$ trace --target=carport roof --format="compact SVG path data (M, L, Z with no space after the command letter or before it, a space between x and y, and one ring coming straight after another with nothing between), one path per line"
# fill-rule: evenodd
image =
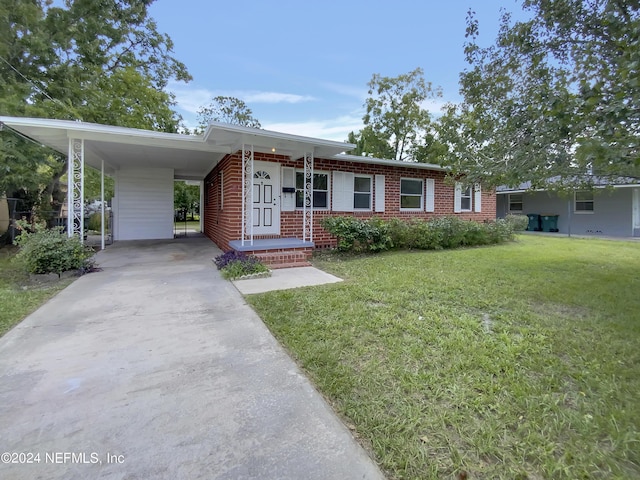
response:
M106 173L111 173L124 166L141 168L152 167L173 168L175 179L202 180L207 174L224 156L241 150L243 145L253 145L256 152L273 152L299 159L306 152L312 152L317 157L330 157L355 147L351 144L215 122L210 123L203 135L185 135L65 120L0 116L0 123L35 141L64 154L69 152L69 138L84 140L85 163L99 169L104 160Z

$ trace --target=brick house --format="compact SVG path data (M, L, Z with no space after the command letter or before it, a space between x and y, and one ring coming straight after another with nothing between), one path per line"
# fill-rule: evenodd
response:
M320 225L320 219L333 215L350 215L365 218L374 216L384 218L432 218L445 215L456 215L468 220L482 221L495 219L496 203L494 192L484 192L479 186L464 189L459 185L446 184L444 168L436 165L404 162L347 155L340 153L354 145L288 135L279 139L279 146L274 148L273 132L230 126L221 127L245 136L242 148L222 159L205 177L203 197L204 209L203 232L224 250L246 251L273 265L303 264L314 249L335 246L336 242ZM211 131L213 137L221 132Z
M444 183L445 173L441 166L345 155L344 151L355 147L351 144L213 122L202 135L185 135L54 119L0 117L0 125L69 156L68 203L71 207L66 223L69 235L82 233L84 218L84 165L95 168L114 179L115 195L110 201L113 213L113 240L168 239L174 236L173 181L186 180L200 184L201 231L223 250L232 249L254 253L273 265L304 264L314 248L335 246L335 241L320 225L320 219L330 215L352 215L360 217L405 218L430 218L446 215L455 215L468 220L483 221L496 219L496 200L494 192Z

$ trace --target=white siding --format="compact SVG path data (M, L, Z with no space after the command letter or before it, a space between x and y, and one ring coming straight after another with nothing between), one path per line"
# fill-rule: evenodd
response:
M173 199L174 183L174 173L172 169L151 168L147 169L119 169L116 174L114 207L114 240L163 239L173 238L174 203Z

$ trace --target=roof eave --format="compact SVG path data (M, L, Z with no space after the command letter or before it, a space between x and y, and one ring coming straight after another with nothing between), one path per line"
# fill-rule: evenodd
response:
M384 165L396 167L401 167L421 169L437 171L448 171L449 169L440 165L416 162L409 162L394 160L362 156L342 154L336 154L331 158L346 162L353 162L371 164Z

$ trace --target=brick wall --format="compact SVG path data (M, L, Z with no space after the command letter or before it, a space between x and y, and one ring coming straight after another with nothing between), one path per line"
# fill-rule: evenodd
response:
M454 186L444 182L445 174L442 172L408 167L365 164L318 158L314 160L314 170L329 172L335 170L360 174L385 175L385 212L362 211L352 212L335 212L319 210L314 211L313 239L317 248L324 248L335 245L335 240L318 224L322 218L332 215L351 215L361 218L366 218L374 216L384 218L419 218L428 219L446 215L454 215L467 220L483 221L496 219L496 197L494 191L482 192L482 212L454 213ZM204 233L223 250L229 249L229 241L241 238L242 192L241 151L224 158L205 179ZM400 211L400 178L435 179L435 212ZM301 209L293 212L281 211L281 237L302 237L303 221ZM294 161L283 155L255 153L254 161L272 161L288 167L303 168L303 159ZM223 180L223 203L221 208L220 188L221 172ZM375 190L371 205L375 205Z

